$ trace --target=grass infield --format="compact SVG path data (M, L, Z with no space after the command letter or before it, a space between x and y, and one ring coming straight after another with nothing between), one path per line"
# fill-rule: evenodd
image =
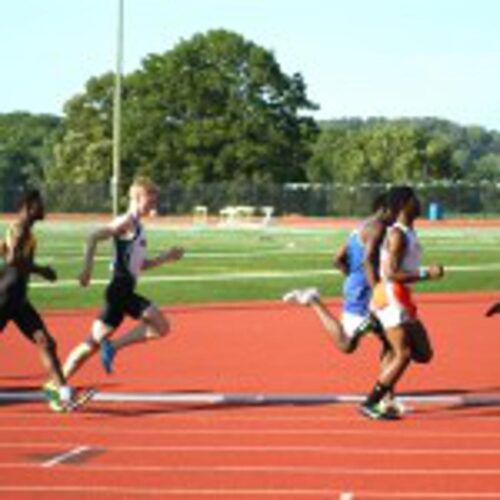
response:
M317 286L325 296L338 296L341 292L342 277L332 269L331 257L347 236L349 230L334 228L318 228L310 229L275 226L266 228L168 227L147 223L148 254L153 256L173 245L185 246L186 254L183 260L143 273L138 291L150 298L159 305L267 299L279 299L285 290L295 287ZM32 281L31 298L37 306L46 309L70 309L101 306L104 284L108 278L112 247L109 242L99 246L94 273L94 282L88 289L78 287L76 279L82 264L85 238L95 225L90 223L45 222L37 226L38 251L37 261L55 266L60 280L54 285L44 283L36 277ZM419 233L424 251L423 263L442 263L449 269L443 281L419 284L417 290L428 292L500 291L500 228L444 228L420 228ZM0 231L4 232L6 223L0 223Z

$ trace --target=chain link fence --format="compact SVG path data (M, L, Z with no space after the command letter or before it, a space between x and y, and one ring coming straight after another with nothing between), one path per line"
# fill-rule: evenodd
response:
M162 185L159 210L160 214L183 215L192 213L195 206L205 206L209 214L218 214L221 209L228 206L251 206L256 208L268 206L273 206L276 215L297 214L312 216L362 216L369 213L373 199L391 186L384 184L361 184L353 186L337 184L251 184L220 183L193 185L189 186L179 183L173 182L166 185ZM417 184L413 186L417 191L425 208L433 204L438 204L446 216L466 215L479 217L500 216L500 184L488 182L473 183L463 182L443 182L428 184ZM48 211L64 213L110 213L112 207L110 186L106 183L84 184L58 183L40 186L45 198ZM17 186L11 187L2 186L0 190L0 212L14 212L23 189ZM125 189L121 202L122 208L126 208L126 194Z

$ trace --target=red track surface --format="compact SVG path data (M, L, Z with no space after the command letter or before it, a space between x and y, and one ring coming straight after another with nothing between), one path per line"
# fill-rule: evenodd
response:
M353 405L291 405L241 406L142 404L92 402L78 414L54 415L41 403L4 403L0 409L0 495L4 498L134 497L236 499L276 498L325 499L402 498L423 499L500 498L500 403L492 404L479 403L451 408L443 404L415 404L415 411L399 422L372 422L359 417ZM336 353L310 309L279 304L259 303L234 305L175 308L167 311L175 327L171 338L122 351L117 360L116 375L106 378L95 359L78 375L77 383L98 385L102 391L195 392L313 394L363 394L370 388L377 374L378 348L374 339L368 338L353 356ZM422 296L420 312L433 337L436 356L431 366L412 366L399 390L428 394L459 393L500 396L500 318L487 320L481 315L492 298L485 295ZM0 392L39 386L43 378L36 352L12 327L0 339ZM51 313L46 321L58 339L62 355L84 337L93 313Z

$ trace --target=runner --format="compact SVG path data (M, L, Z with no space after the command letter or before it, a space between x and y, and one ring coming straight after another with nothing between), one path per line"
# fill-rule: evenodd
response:
M383 194L375 199L371 216L360 223L358 227L349 236L346 242L337 253L334 259L334 264L345 276L343 291L343 309L341 319L337 318L326 306L321 299L319 292L316 288L295 289L285 294L282 299L286 302L296 302L302 305L310 306L317 315L325 329L329 334L335 345L341 352L350 353L355 351L362 336L370 331L375 332L380 338L382 331L380 325L369 310L369 306L372 290L378 281L379 250L387 227L394 222L395 216L392 209L387 205L387 195Z
M44 391L49 401L49 405L52 410L60 412L69 411L77 405L74 391L67 385L57 353L57 347L56 343L39 314L28 299L28 288L31 274L36 274L49 281L55 281L57 277L56 272L50 266L41 266L35 263L36 240L32 230L34 225L45 218L44 203L39 191L31 190L26 193L21 202L17 219L8 228L5 239L0 245L0 252L6 263L0 273L0 331L4 330L9 321L13 321L24 336L36 346L39 352L44 366L48 374L49 380L44 386Z
M404 186L391 190L389 203L394 206L398 215L396 223L388 230L382 247L380 268L381 280L374 289L372 301L372 309L380 321L385 331L385 336L391 347L388 362L383 365L377 381L372 391L360 407L361 414L373 419L385 419L398 417L392 412L387 412L381 403L387 393L391 393L411 362L429 363L433 354L427 331L417 316L417 309L412 297L410 284L420 281L443 278L444 270L441 264L420 268L421 248L414 226L415 219L420 215L420 203L412 188Z
M114 256L112 277L105 292L105 305L99 317L94 321L88 339L77 346L70 354L64 366L64 374L69 378L101 347L101 361L106 372L111 374L116 355L122 349L131 345L161 338L168 334L170 330L169 323L161 311L147 299L136 293L136 287L140 272L182 258L184 252L182 248L174 247L151 260L146 259L146 240L141 218L147 215L155 208L159 190L148 178L140 178L134 181L129 191L129 207L126 213L114 219L110 224L93 232L88 239L84 266L79 278L80 284L85 287L90 283L95 252L98 244L112 238L114 242ZM135 327L114 341L108 339L120 326L126 315L139 321Z
M491 317L495 315L500 313L500 302L498 302L493 304L488 308L488 309L485 314L487 317Z

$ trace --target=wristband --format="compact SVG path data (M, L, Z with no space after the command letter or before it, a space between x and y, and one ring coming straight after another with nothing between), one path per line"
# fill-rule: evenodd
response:
M428 268L422 267L420 267L418 272L418 276L420 280L427 280L429 277L429 272Z

